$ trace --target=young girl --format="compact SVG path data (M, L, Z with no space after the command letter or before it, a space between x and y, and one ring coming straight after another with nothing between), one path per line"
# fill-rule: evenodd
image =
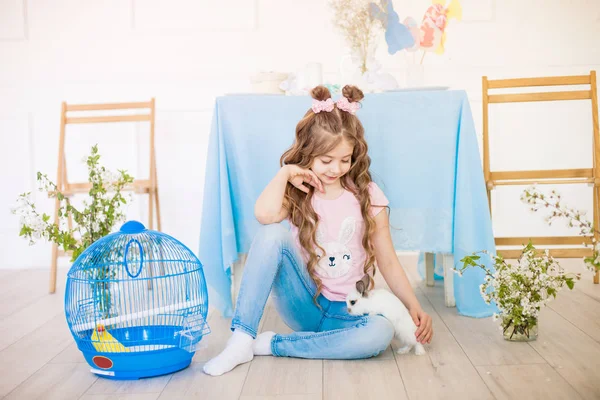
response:
M231 328L233 332L224 350L204 365L204 372L211 375L220 375L243 363L251 361L254 355L266 355L326 359L356 359L376 356L389 346L394 333L392 324L382 316L352 316L348 312L344 298L367 273L372 287L376 260L379 269L392 291L406 306L418 327L416 335L420 343L430 343L433 334L430 316L423 311L396 256L389 229L387 212L381 212L388 204L387 198L371 178L369 170L370 162L363 127L355 114L364 95L357 87L345 86L340 100L334 103L327 88L320 86L312 90L313 105L297 125L295 142L281 157L281 168L259 197L255 206L255 214L261 226L251 246L246 262ZM281 318L295 332L287 335L265 332L257 336L257 331L269 293ZM290 232L278 223L287 218L291 226Z

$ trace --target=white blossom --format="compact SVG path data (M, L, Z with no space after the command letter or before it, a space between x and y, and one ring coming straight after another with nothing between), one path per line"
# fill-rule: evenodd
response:
M478 265L486 270L486 276L483 283L479 287L482 299L489 305L493 301L500 311L493 316L494 321L501 320L501 329L516 319L520 321L517 328L522 329L530 323L532 319L537 319L541 308L553 299L555 294L566 285L567 275L557 262L547 253L537 257L534 247L527 246L517 263L509 264L498 257L493 256L495 271L489 271L482 265Z
M121 196L119 192L112 195L108 193L107 184L116 184L123 185L127 183L124 173L115 174L107 170L98 163L99 156L96 145L92 150L92 155L82 160L88 165L89 183L103 185L105 190L98 190L90 191L88 199L83 200L84 209L80 210L70 203L61 201L60 210L57 222L49 216L38 211L28 192L23 194L16 199L16 203L10 210L20 219L20 233L32 245L42 238L60 244L64 238L68 238L78 246L82 246L82 239L87 235L93 235L93 240L105 229L110 230L115 223L125 218L121 208L123 203L118 200ZM48 192L63 201L64 196L58 191L55 184L44 174L37 172L37 190ZM67 222L67 210L71 210L75 225L74 229L69 228Z

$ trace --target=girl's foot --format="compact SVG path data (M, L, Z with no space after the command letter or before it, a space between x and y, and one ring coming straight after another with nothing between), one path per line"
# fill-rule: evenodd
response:
M235 330L228 341L224 350L218 355L209 361L204 365L203 370L207 375L218 376L230 371L238 365L251 361L253 358L253 351L252 349L253 337L244 332Z
M259 334L253 344L253 351L254 355L273 355L271 348L271 341L276 332L267 331Z

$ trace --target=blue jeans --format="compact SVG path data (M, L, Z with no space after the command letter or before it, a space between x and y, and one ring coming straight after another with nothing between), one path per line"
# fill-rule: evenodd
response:
M393 326L388 320L379 315L351 316L347 311L346 303L342 301L330 301L320 294L317 299L320 309L313 301L316 285L309 275L305 264L290 232L279 224L261 225L251 246L246 262L231 329L244 331L255 338L269 294L271 294L277 310L282 319L294 332L290 334L277 334L272 338L271 347L273 355L291 357L321 359L358 359L376 356L382 352L389 346L394 334Z

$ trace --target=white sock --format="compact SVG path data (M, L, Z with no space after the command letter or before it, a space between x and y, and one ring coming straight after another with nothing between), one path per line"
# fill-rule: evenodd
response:
M238 365L251 361L253 358L253 352L252 348L253 338L248 334L246 332L235 330L229 339L224 350L218 355L209 361L204 365L203 370L207 375L217 376L221 375L233 369Z
M273 355L271 348L271 341L276 332L267 331L258 335L252 346L254 355Z

